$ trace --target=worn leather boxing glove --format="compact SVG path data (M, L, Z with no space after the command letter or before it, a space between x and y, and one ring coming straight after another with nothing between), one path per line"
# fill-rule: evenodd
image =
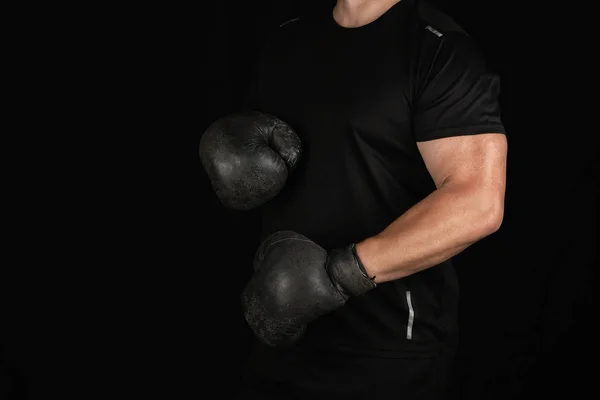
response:
M319 317L344 305L351 296L359 296L376 287L374 278L369 278L355 250L354 244L329 252L301 234L290 231L278 231L266 238L259 247L254 258L254 273L242 292L242 307L247 323L259 340L270 346L281 346L288 345L300 338L309 323Z
M200 139L199 152L202 165L219 200L227 207L238 210L247 210L260 206L275 196L283 187L288 177L288 173L294 168L301 155L301 142L294 130L282 120L269 114L258 112L247 112L227 115L218 119L209 126Z

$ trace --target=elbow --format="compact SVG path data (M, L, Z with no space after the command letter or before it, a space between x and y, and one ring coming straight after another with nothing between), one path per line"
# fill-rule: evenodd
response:
M489 206L483 207L480 217L481 225L480 223L482 237L488 236L498 231L502 225L504 217L504 203L502 199L492 199L485 203Z
M478 190L475 195L471 194L471 200L472 214L471 224L467 225L471 227L471 231L469 235L472 240L477 241L498 231L502 225L504 217L504 194L497 191L485 190L486 191Z
M490 235L498 231L502 225L503 221L503 210L501 211L497 211L489 213L487 217L488 222L487 225L487 235Z
M471 228L468 232L468 242L474 243L485 238L486 237L491 235L499 230L502 224L503 217L498 211L483 211L477 215L476 220L471 226Z

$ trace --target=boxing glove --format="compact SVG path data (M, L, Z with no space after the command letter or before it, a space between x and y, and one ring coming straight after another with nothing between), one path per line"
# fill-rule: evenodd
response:
M259 112L246 112L227 115L218 119L209 126L200 139L199 152L201 163L219 200L227 207L237 210L247 210L260 206L275 196L283 188L289 173L299 160L301 153L301 142L294 130L285 122L274 116Z
M242 307L246 321L256 337L264 343L271 346L283 346L291 344L301 337L309 323L317 318L342 306L353 296L359 296L376 287L374 278L369 278L352 244L329 252L301 234L290 231L278 231L266 238L259 247L254 258L254 273L242 292Z

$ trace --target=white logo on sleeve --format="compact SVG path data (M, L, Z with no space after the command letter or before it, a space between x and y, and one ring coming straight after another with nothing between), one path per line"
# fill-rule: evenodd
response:
M441 37L444 35L430 26L428 26L430 25L426 26L426 29L434 34L439 37Z

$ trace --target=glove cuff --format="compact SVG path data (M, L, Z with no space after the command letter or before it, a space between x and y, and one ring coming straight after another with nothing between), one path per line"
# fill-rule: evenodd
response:
M347 298L353 296L358 296L363 294L370 290L374 289L377 285L374 281L375 277L371 278L367 275L366 271L356 252L354 243L346 247L333 250L328 254L327 268L331 281L335 284L339 291Z
M370 277L369 276L360 258L357 253L356 249L356 245L353 243L351 246L351 250L354 257L361 271L364 275L364 276L370 280L375 284L374 279L375 281L376 276Z

